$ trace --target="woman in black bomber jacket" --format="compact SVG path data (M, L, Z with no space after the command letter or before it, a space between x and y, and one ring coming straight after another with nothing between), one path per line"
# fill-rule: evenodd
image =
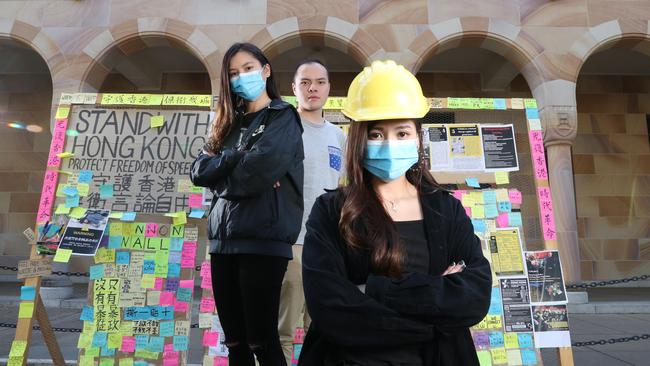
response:
M419 120L429 109L416 78L402 67L392 62L375 62L355 78L350 87L343 113L352 119L347 144L346 163L349 185L318 197L309 217L303 252L303 280L306 301L312 320L301 351L299 366L336 365L470 366L479 364L469 327L481 321L488 311L491 287L491 271L469 219L459 201L438 186L424 164Z
M213 289L216 307L229 350L229 364L233 366L254 366L254 354L261 366L285 365L277 328L281 285L288 262L292 257L291 247L300 232L303 208L303 164L302 127L296 110L290 105L281 101L276 89L270 63L258 47L248 43L236 43L225 53L222 65L220 95L210 136L202 154L192 163L191 178L194 185L211 188L214 193L213 203L208 219Z

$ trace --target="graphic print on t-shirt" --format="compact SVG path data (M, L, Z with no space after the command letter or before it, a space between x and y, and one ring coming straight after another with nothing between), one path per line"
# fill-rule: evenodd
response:
M333 146L328 146L329 156L329 166L337 171L341 171L342 161L342 156L341 149L337 147Z

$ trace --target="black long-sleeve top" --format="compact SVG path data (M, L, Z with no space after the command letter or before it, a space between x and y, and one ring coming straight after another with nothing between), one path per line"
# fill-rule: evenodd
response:
M398 279L371 274L369 266L370 254L369 250L353 250L348 247L340 234L338 226L343 199L340 191L330 192L318 198L309 217L303 252L303 280L306 302L312 321L301 352L299 364L307 366L337 364L345 360L345 354L371 353L392 348L421 349L425 366L444 365L479 365L469 328L483 319L489 309L491 286L491 271L487 259L483 256L479 239L475 236L471 222L460 202L447 192L438 190L420 197L430 255L429 273L410 273ZM462 260L468 265L463 272L445 276L440 276L450 263ZM365 283L366 287L364 293L356 286Z

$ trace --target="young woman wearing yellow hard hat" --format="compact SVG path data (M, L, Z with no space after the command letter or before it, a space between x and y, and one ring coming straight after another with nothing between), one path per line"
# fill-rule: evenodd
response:
M491 288L491 271L469 219L459 201L438 185L424 166L419 119L430 109L418 82L408 70L392 61L376 61L362 71L351 84L343 113L353 120L347 143L346 162L349 184L319 197L308 220L303 256L303 279L307 306L313 320L300 355L300 365L465 365L479 365L471 336L468 328L482 320L488 311Z

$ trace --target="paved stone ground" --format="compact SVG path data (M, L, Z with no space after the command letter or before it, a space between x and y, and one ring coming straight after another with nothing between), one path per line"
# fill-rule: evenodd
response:
M581 341L605 339L650 333L650 314L569 314L572 341ZM575 365L599 366L650 365L650 340L643 341L574 348ZM15 323L17 319L17 309L18 284L1 284L0 289L0 322ZM52 326L82 328L82 323L79 319L80 310L76 308L66 308L57 307L48 309ZM76 360L78 350L76 344L79 333L57 333L57 339L66 360ZM39 332L35 330L29 354L29 360L48 359L49 354ZM189 364L201 364L203 350L201 344L199 332L192 332L189 355ZM0 359L7 357L15 331L11 328L0 328ZM558 365L555 350L542 350L544 364L551 366ZM615 303L611 297L602 294L593 297L601 301ZM618 301L618 308L625 309L625 301ZM68 302L71 307L84 300ZM638 300L634 295L628 300ZM193 319L192 323L198 322L198 319Z

